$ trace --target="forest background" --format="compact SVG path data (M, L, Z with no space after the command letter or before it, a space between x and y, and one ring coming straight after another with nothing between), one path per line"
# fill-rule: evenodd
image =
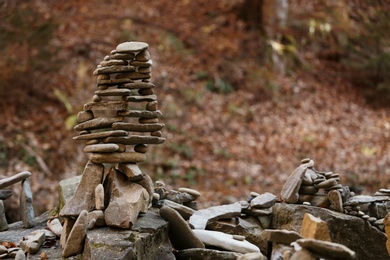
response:
M348 185L357 193L372 194L380 188L390 188L390 1L278 0L178 0L140 1L57 0L13 1L2 0L0 6L0 178L26 170L33 172L31 181L36 215L51 209L57 204L57 187L60 180L81 174L88 158L82 151L83 143L72 140L77 113L92 97L96 88L96 79L92 74L97 64L120 43L128 40L148 42L153 62L152 78L163 116L165 144L149 148L147 162L140 166L155 180L163 180L170 188L189 187L201 191L200 207L227 203L246 198L251 191L263 193L268 191L277 195L288 176L300 163L301 159L309 157L315 160L315 169L340 173L342 185ZM17 201L20 185L13 185L14 197L6 201L9 219L17 220Z

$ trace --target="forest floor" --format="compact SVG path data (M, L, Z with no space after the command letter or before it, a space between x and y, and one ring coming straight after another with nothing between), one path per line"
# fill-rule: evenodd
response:
M32 72L23 84L10 84L2 90L2 115L0 119L0 176L10 176L26 169L33 173L31 182L37 214L56 206L57 183L62 179L81 174L88 158L82 152L83 145L71 139L77 134L73 129L75 116L93 96L96 84L92 73L96 65L120 43L127 40L143 41L149 44L153 62L152 78L163 116L161 120L166 126L163 133L167 140L164 144L149 148L147 161L140 167L155 180L163 180L170 188L189 187L201 191L200 208L246 198L251 191L279 194L285 180L304 158L313 158L317 170L340 173L341 183L360 193L372 194L380 188L389 188L390 170L390 108L367 103L360 89L354 86L343 67L336 61L321 58L309 48L300 49L296 57L306 65L282 74L261 63L258 54L259 33L246 30L235 14L239 1L151 1L146 5L144 1L117 1L105 4L86 1L51 2L39 5L39 12L59 23L48 45L54 54L43 61L47 65L54 66L52 70ZM15 47L12 57L21 58L25 50ZM12 187L17 195L20 188Z

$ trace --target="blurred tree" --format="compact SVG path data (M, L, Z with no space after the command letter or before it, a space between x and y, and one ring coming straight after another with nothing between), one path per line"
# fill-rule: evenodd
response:
M35 76L35 71L46 72L55 69L55 62L51 62L55 52L49 43L53 33L58 26L51 15L42 11L32 2L20 3L6 2L2 4L0 11L0 52L3 58L0 62L0 97L5 101L16 102L21 99L24 93L28 93L33 96L39 93L44 94L41 89L35 89L34 86L39 79Z
M260 34L259 41L259 53L262 63L265 64L271 61L275 70L284 74L285 70L285 53L290 49L287 49L283 40L285 37L285 30L288 18L288 0L245 0L240 11L241 17L247 24L247 29L256 31Z

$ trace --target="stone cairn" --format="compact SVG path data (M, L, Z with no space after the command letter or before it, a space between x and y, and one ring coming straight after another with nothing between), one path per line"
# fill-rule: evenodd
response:
M291 204L302 204L316 206L362 218L378 228L383 230L383 219L388 212L387 205L390 200L390 189L381 189L372 196L362 195L357 196L350 190L348 186L344 186L339 183L340 177L338 173L328 172L321 172L314 169L314 161L308 158L302 160L300 166L294 170L285 183L281 192L281 199L285 202Z
M65 218L64 226L61 237L61 245L63 249L63 256L67 257L81 252L86 227L91 228L95 225L99 226L106 225L112 227L128 229L132 227L140 212L146 212L151 205L154 189L152 179L146 174L142 173L138 165L146 160L147 144L160 144L164 142L161 130L164 126L158 119L162 114L157 108L157 99L153 89L155 85L150 81L152 63L147 43L130 41L118 45L97 67L93 73L97 78L97 88L91 102L85 104L83 111L79 112L77 118L78 124L73 128L81 133L73 139L87 141L83 151L89 154L89 160L85 168L79 185L74 195L61 211L60 216ZM111 167L106 171L107 164Z

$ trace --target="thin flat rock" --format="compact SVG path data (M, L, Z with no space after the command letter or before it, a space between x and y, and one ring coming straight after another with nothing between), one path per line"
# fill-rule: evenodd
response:
M31 176L31 172L25 171L23 171L13 176L5 178L0 180L0 189L2 189L20 181L21 181Z
M116 122L118 123L113 123L112 128L112 129L117 130L123 130L137 132L153 132L161 130L161 129L166 125L162 123L146 124L126 123L120 122Z
M149 88L153 88L156 86L153 83L149 82L133 82L129 83L121 84L117 87L120 89L122 88L131 89L140 89Z
M117 152L119 149L119 145L118 145L114 143L107 143L105 144L100 144L88 145L84 147L83 152L88 153L95 153L93 152L102 153L106 153Z
M117 117L109 118L95 118L79 124L74 127L74 130L78 131L87 130L97 129L106 128L110 127L112 123L116 122L120 122L123 121L123 117L121 116Z
M190 217L189 222L192 225L197 229L205 229L208 221L212 220L216 220L224 218L231 218L236 217L241 215L241 204L239 203L233 203L235 204L230 204L218 206L211 207L204 209L199 210L194 212L194 214Z
M99 163L140 163L145 161L146 159L146 155L144 154L133 152L125 152L121 153L94 153L90 155L90 159L92 162Z
M122 111L127 109L127 102L123 101L109 101L107 102L91 102L84 105L84 110L86 111L105 110L113 110Z
M157 110L157 111L137 110L127 110L129 111L118 112L119 117L120 116L129 117L134 117L151 118L157 118L161 116L163 116L162 115L161 111Z
M112 88L114 89L99 90L95 91L95 94L101 96L125 96L130 95L131 91L128 89L124 89Z
M105 142L110 143L118 143L127 145L146 144L161 144L165 142L165 138L158 137L154 136L139 136L131 135L133 136L119 137L109 137L104 140Z
M128 134L129 133L123 130L114 130L112 131L98 132L96 133L84 134L77 136L73 137L74 140L88 140L105 138L109 137L122 136L127 136Z
M307 164L302 164L294 170L288 178L285 183L281 191L281 199L287 203L289 203L293 204L298 202L299 196L299 190L305 174L306 169L308 168Z
M134 41L129 41L131 42L126 42L119 44L116 48L116 52L119 53L132 53L146 50L149 46L147 43Z
M354 251L343 245L335 243L324 241L312 239L300 239L295 242L295 243L311 252L320 256L324 258L336 259L351 260L355 259L356 255Z

